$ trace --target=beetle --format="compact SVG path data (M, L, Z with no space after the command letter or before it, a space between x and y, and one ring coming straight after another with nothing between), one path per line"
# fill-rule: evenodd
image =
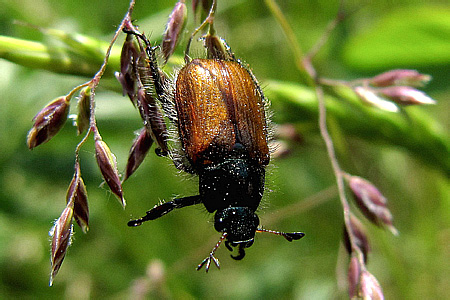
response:
M256 213L264 192L265 170L270 161L268 120L267 113L267 100L253 73L236 58L224 40L209 34L202 38L208 54L207 58L189 58L190 39L186 49L185 64L172 81L159 69L156 56L157 47L152 46L146 37L131 25L123 31L136 37L145 44L146 60L148 64L145 70L150 78L151 85L166 115L176 128L180 149L172 151L171 155L177 168L199 176L199 194L180 198L158 205L151 209L141 218L129 221L128 226L133 227L141 225L145 221L154 220L176 209L198 204L203 204L207 211L214 214L214 227L222 235L207 257L196 267L199 271L204 265L207 273L212 262L220 269L219 260L213 255L223 241L229 251L237 247L238 254L232 258L240 261L245 255L245 249L252 246L256 232L268 232L283 236L289 241L301 239L305 234L301 232L288 233L259 228L259 219ZM163 142L159 142L160 148L168 149ZM149 119L160 117L154 113ZM166 132L158 132L159 135L166 136Z

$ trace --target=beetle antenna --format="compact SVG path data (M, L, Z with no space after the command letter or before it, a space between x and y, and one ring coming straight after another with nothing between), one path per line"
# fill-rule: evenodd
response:
M225 239L227 237L227 233L225 232L224 232L221 237L212 250L209 254L209 256L204 259L197 267L197 270L200 270L206 263L205 269L207 273L208 271L211 263L211 259L219 270L220 268L219 260L215 257L214 256L215 251L218 249L221 244Z
M278 231L271 230L260 228L259 228L255 231L258 232L263 232L270 233L283 236L284 238L290 242L294 240L298 240L305 236L306 235L302 232L293 232L289 233Z

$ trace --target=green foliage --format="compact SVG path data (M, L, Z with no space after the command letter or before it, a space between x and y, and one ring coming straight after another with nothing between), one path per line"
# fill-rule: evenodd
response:
M435 65L444 65L450 63L450 45L447 40L450 33L450 9L444 5L422 4L395 8L388 14L383 15L368 28L364 28L350 38L344 49L343 56L347 63L362 70L384 69L389 68L393 65L406 68L428 68Z
M135 229L125 226L129 219L140 216L161 199L169 199L175 195L193 195L196 191L195 181L179 176L169 161L150 154L142 166L124 185L124 194L128 204L125 212L105 187L100 187L101 175L96 165L92 140L85 145L81 154L81 166L89 197L91 219L89 233L84 235L80 228L75 228L75 238L53 287L48 287L50 243L47 232L64 207L66 191L72 177L75 145L80 139L70 121L53 140L30 152L26 146L26 134L32 124L31 119L48 101L64 94L93 75L102 59L89 49L103 48L126 11L127 1L119 1L114 5L101 1L56 1L42 0L35 4L10 1L5 6L7 13L0 15L0 34L24 40L33 40L38 50L44 45L51 58L66 58L52 64L39 65L28 59L23 65L73 75L60 75L40 70L31 70L0 59L2 78L0 89L2 108L0 112L0 252L0 298L132 298L138 280L145 277L148 264L157 270L159 260L165 271L159 294L153 291L150 295L177 298L287 298L314 299L346 298L345 287L339 290L336 283L336 259L342 232L342 215L336 192L319 193L335 184L323 143L318 135L316 103L310 90L296 83L299 77L283 33L260 0L219 1L216 30L228 41L236 55L249 64L273 103L274 122L293 122L303 135L304 143L291 145L293 152L290 157L273 161L267 187L274 191L266 194L260 220L265 227L283 230L301 230L307 234L303 240L290 244L280 238L259 235L244 261L233 262L225 248L217 250L222 266L221 271L211 270L207 275L194 269L218 239L206 212L199 208L186 208ZM376 184L387 198L400 236L394 237L367 223L373 248L368 265L383 287L387 299L438 299L446 296L448 284L448 230L450 205L448 191L449 158L447 133L449 88L448 9L409 1L381 2L374 5L353 2L347 9L361 8L340 26L313 63L319 72L329 78L348 79L373 76L382 71L401 67L416 68L433 76L433 81L426 92L439 102L435 107L408 107L400 114L385 113L360 105L348 90L329 90L330 127L339 148L339 158L343 168ZM117 157L119 170L123 170L134 131L141 127L138 113L130 104L128 99L110 90L121 91L112 75L118 64L117 58L110 66L109 78L98 92L98 124L103 137ZM295 31L296 36L305 51L311 47L334 16L337 5L326 1L278 1ZM173 1L138 1L134 16L143 31L159 40ZM12 24L14 19L47 28L55 28L71 35L97 37L91 43L82 42L76 51L68 50L68 42L30 28ZM345 283L346 256L342 252L338 259L344 267L338 272ZM4 43L0 38L0 57L7 58ZM151 288L158 287L158 282L151 282ZM76 113L74 104L71 113Z

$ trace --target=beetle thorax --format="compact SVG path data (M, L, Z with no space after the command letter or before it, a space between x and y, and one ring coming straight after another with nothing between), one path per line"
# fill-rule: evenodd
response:
M199 173L199 191L205 206L209 212L213 212L217 210L222 210L231 207L248 207L253 213L257 208L261 200L264 190L264 184L265 172L264 168L247 158L234 158L227 159L222 162L208 166Z

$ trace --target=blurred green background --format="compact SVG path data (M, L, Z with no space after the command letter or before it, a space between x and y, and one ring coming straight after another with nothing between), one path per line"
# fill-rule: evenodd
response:
M90 231L85 236L76 225L73 241L53 287L48 287L50 246L49 229L64 208L66 190L73 175L74 149L80 139L70 121L52 141L31 151L27 149L25 141L33 116L49 101L88 79L25 68L0 59L0 80L0 298L44 299L86 299L90 298L135 299L142 295L151 298L159 298L328 299L345 299L347 259L341 245L342 213L326 151L314 121L297 123L304 138L301 144L291 143L291 156L273 161L267 180L268 189L260 213L261 222L266 228L290 231L300 230L307 234L301 241L290 243L276 236L259 235L244 260L235 262L223 246L217 253L222 269L211 268L209 275L194 268L209 252L219 237L212 225L211 218L202 207L188 207L137 228L126 227L127 220L140 216L161 199L169 199L176 195L194 195L197 189L195 180L178 174L172 163L151 153L137 172L123 185L127 206L124 211L105 186L95 162L92 140L85 145L81 153L82 174L88 189L90 210ZM381 283L387 299L447 299L450 283L449 170L420 160L403 148L359 138L344 136L337 140L338 152L343 169L375 183L388 199L400 235L396 237L366 222L372 247L368 267ZM413 68L434 77L424 91L438 102L437 106L409 107L406 111L420 110L431 116L439 130L449 130L450 10L445 1L348 1L347 10L358 10L340 25L314 61L317 71L327 78L350 79L373 76L388 69ZM238 57L247 62L269 95L271 80L295 82L299 79L285 36L262 1L219 0L216 29L226 39ZM128 1L0 0L0 34L34 40L46 40L38 31L12 23L17 20L40 26L81 33L108 41L127 10ZM134 134L141 126L137 112L121 94L99 88L98 94L98 124L102 135L118 159L119 170L123 170ZM306 52L321 35L328 22L335 17L338 1L280 1L279 5L293 28L302 47ZM159 40L174 1L138 1L133 15L142 30ZM283 122L283 113L277 114L278 103L273 103L274 122ZM188 29L193 27L191 18Z

